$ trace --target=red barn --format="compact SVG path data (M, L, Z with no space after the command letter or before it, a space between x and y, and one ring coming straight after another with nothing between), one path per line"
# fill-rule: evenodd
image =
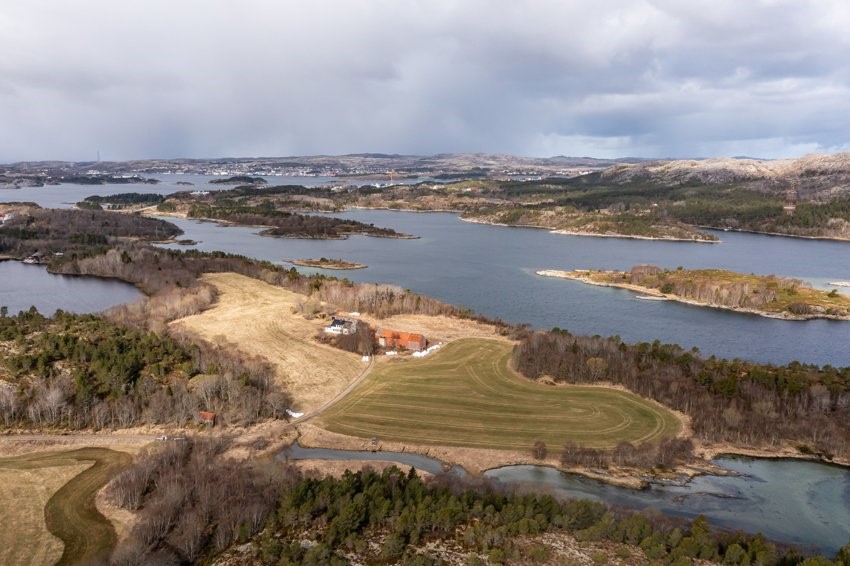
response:
M401 348L415 351L419 351L425 349L427 344L426 338L422 334L405 332L388 329L379 328L376 332L376 338L380 346L386 348Z

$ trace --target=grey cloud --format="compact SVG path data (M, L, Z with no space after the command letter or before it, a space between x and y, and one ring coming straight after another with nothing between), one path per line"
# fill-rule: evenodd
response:
M267 0L186 2L82 0L75 2L12 0L0 6L0 64L0 161L27 159L90 159L97 149L110 158L367 152L420 153L483 151L519 153L673 156L770 152L768 156L848 147L850 10L845 0L783 1L638 0L509 2L505 0L296 2Z

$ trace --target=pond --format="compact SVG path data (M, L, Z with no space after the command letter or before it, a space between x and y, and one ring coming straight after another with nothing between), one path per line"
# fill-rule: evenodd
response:
M89 313L101 311L116 305L132 301L142 296L141 292L133 286L119 281L92 277L55 275L47 272L46 266L30 265L15 261L0 261L0 305L8 308L9 314L15 314L34 305L42 314L51 315L58 309L78 313Z

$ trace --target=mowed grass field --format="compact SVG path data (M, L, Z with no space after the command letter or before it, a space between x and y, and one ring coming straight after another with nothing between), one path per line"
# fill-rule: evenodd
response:
M427 357L395 360L379 364L355 390L320 416L317 424L330 431L360 437L424 444L528 451L537 440L543 440L551 452L557 452L568 442L599 448L610 448L623 441L639 444L656 442L679 433L682 424L672 412L622 390L599 387L542 385L515 376L508 366L512 346L506 342L484 339L462 339L451 343Z
M81 449L38 453L0 459L0 535L0 564L72 564L104 562L116 540L116 533L111 524L95 507L95 495L131 458L128 454L103 448L83 448Z

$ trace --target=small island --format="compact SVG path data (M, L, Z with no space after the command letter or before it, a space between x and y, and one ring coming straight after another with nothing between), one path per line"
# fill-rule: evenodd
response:
M244 185L263 185L267 184L267 181L261 177L254 177L247 175L236 175L227 178L219 179L214 179L207 181L211 184L221 184Z
M363 269L369 267L363 264L345 261L341 259L331 259L322 257L323 258L312 258L283 260L286 262L297 266L337 270L346 270Z
M149 207L143 212L149 215L163 215L215 222L223 225L261 227L260 235L285 238L314 239L344 239L353 235L414 240L415 236L346 218L312 213L330 211L323 208L323 203L309 202L289 198L288 187L240 187L232 190L212 191L177 192L167 196L154 207Z
M715 235L700 231L684 223L654 218L649 212L641 213L617 213L606 211L591 212L578 210L573 207L553 206L548 207L506 206L483 207L476 210L465 212L461 219L472 222L504 226L545 228L557 234L582 236L711 243L720 242Z
M808 284L798 279L769 275L744 274L718 269L686 270L680 267L674 270L665 269L650 265L637 265L628 271L608 270L576 270L570 271L548 270L537 271L537 275L570 279L589 284L621 288L641 293L637 298L655 300L671 300L699 306L725 309L773 318L792 320L804 320L818 318L841 320L850 320L850 297L835 290L827 291L814 289Z

